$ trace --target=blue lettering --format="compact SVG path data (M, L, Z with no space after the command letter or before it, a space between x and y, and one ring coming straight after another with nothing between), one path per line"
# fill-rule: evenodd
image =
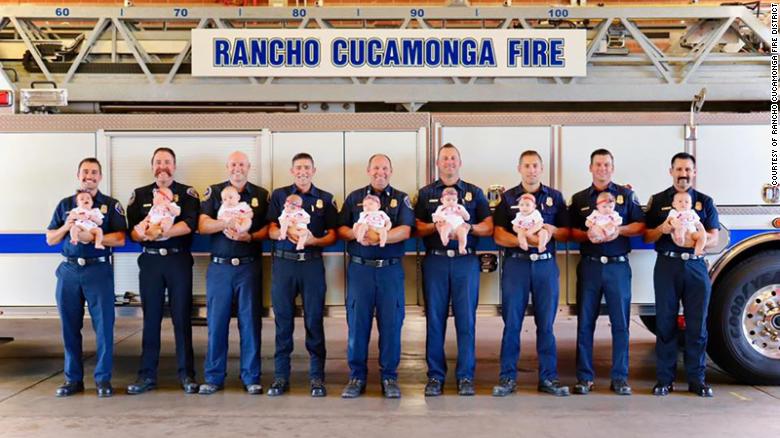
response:
M214 66L225 66L230 64L230 43L227 39L214 39Z
M416 39L410 40L404 39L402 42L402 59L404 60L404 64L409 65L414 65L419 66L423 64L423 39Z
M464 40L461 44L461 61L462 65L467 67L476 65L477 59L476 53L477 45L476 41L470 38Z
M532 57L533 61L533 66L547 66L547 62L548 56L547 51L548 47L547 40L541 39L533 40L533 53Z
M459 45L460 41L456 39L442 39L443 49L443 60L442 64L446 66L457 66L459 63L458 57Z
M507 57L508 61L508 67L516 67L517 63L517 57L521 55L523 51L522 51L520 46L522 41L517 39L509 39L508 42L508 53Z
M304 41L304 62L307 67L315 67L319 65L320 61L320 43L318 39L310 38Z
M298 38L286 41L287 45L286 54L286 67L295 66L300 66L302 61L302 40Z
M496 66L496 62L493 44L493 39L483 40L479 57L479 62L480 66L489 66L494 67Z
M353 66L361 66L365 64L365 51L366 41L363 39L356 40L352 39L349 41L350 57L350 64Z
M382 47L382 41L378 39L372 39L368 41L367 48L367 53L368 65L374 67L381 66L382 62L382 56L383 52Z
M274 67L279 67L284 65L284 40L279 38L275 38L270 40L269 45L270 56L269 61L270 65Z
M563 57L564 43L564 39L550 39L550 67L565 67L565 58Z
M432 66L438 66L441 62L441 48L440 41L436 39L431 39L425 41L425 61L427 65Z
M235 42L234 51L232 61L233 66L242 66L247 65L249 61L247 52L246 47L246 40L242 39L236 39Z
M345 67L348 61L348 56L347 41L342 38L338 38L332 41L332 50L333 64L338 67Z
M398 46L397 47L398 41L395 39L391 39L386 42L384 62L384 66L396 66L401 63L399 55Z
M267 49L268 43L267 39L251 39L250 42L250 49L251 53L250 60L250 64L253 66L267 66Z

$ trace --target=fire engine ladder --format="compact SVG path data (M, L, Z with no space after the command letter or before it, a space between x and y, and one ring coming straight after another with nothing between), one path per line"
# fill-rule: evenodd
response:
M34 81L50 81L68 90L70 102L157 102L230 103L375 102L403 104L411 112L428 102L640 102L687 101L705 86L710 100L756 101L769 100L770 35L766 13L757 6L607 7L323 7L292 8L260 7L111 7L67 6L0 6L0 58L4 77L9 68L19 74L19 89ZM477 28L482 29L537 29L576 28L588 30L586 78L476 78L470 77L416 78L281 78L202 78L190 76L191 30L200 28L399 29Z

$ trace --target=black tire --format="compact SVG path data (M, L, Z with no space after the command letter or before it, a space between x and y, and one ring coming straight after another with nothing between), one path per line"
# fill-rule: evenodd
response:
M708 326L709 335L708 352L711 358L723 369L741 381L749 384L766 385L780 385L780 360L765 356L754 349L743 331L743 313L752 295L766 286L780 283L780 251L767 251L751 257L730 270L714 289L709 309Z

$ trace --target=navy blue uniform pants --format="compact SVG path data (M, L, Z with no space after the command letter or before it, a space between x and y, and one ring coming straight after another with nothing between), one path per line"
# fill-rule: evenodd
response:
M206 276L207 298L208 346L204 369L205 381L210 384L224 385L228 355L228 338L232 307L236 304L240 343L240 378L244 385L259 383L261 374L260 350L261 330L261 265L258 261L237 266L210 263Z
M614 380L626 380L628 376L630 307L631 301L631 269L628 262L621 262L604 264L584 258L579 262L577 281L578 288L577 367L577 380L594 381L595 373L593 367L593 343L596 321L599 316L602 296L604 297L607 305L612 335L612 366L610 377Z
M401 264L378 268L350 263L348 269L347 306L348 338L347 356L350 369L350 378L356 378L365 381L367 374L368 347L371 335L373 316L376 311L377 326L379 334L379 360L381 379L397 379L397 368L400 361L401 347L401 330L405 312L404 279L404 272Z
M84 306L86 302L96 336L96 349L97 361L94 373L95 382L109 382L112 376L113 332L115 318L114 309L114 286L112 265L108 263L99 263L82 267L63 261L56 270L57 283L56 288L56 300L61 322L65 356L64 374L67 381L84 381L82 339L81 330L83 326Z
M289 379L291 369L290 358L294 345L293 341L295 306L295 298L300 292L303 304L306 348L310 356L310 366L309 375L311 379L324 379L324 371L326 352L323 321L326 287L323 259L319 258L301 262L274 257L272 269L272 290L271 295L275 321L275 378Z
M140 291L143 313L143 332L140 377L156 380L160 353L160 332L164 309L166 290L168 294L169 307L174 330L177 362L177 374L179 379L195 376L193 355L191 315L192 309L192 273L193 259L190 253L180 253L163 256L144 254L138 257Z
M475 323L479 292L479 262L475 254L451 258L437 255L426 255L422 264L426 319L426 357L428 368L428 377L444 381L447 370L445 351L445 338L448 315L451 301L454 315L458 349L456 372L456 379L473 378L475 366Z
M658 255L654 270L654 277L656 312L656 334L657 380L665 385L674 382L678 351L678 337L677 318L679 310L679 303L682 302L686 327L685 332L685 345L684 362L689 382L703 382L705 377L707 331L706 321L711 291L711 283L704 260L681 260Z
M508 257L504 258L501 282L502 300L502 315L504 326L501 347L501 363L500 378L516 379L518 358L520 354L520 335L529 297L532 296L534 318L536 326L536 346L539 363L539 380L557 380L557 356L556 343L553 327L558 308L559 290L559 270L554 259L533 262L529 260Z

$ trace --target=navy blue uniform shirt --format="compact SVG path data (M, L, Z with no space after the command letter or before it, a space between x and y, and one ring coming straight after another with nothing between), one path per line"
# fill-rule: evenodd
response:
M673 196L677 192L673 186L652 196L648 204L648 210L646 216L648 228L656 228L666 220L672 207ZM712 198L691 188L687 191L691 197L693 210L697 213L705 230L720 229L718 214ZM694 249L679 247L673 241L670 234L663 234L655 244L655 248L657 252L663 252L668 251L693 253Z
M99 209L104 216L103 222L100 226L104 234L116 232L125 232L127 229L127 222L125 216L125 212L121 204L115 199L105 195L98 191L93 198L93 208ZM113 250L109 247L101 250L94 248L94 243L86 244L78 243L74 245L70 241L70 235L67 233L62 242L62 255L66 257L93 258L110 255ZM49 230L55 230L61 227L66 221L70 210L77 207L76 196L75 194L61 200L54 211L51 221L48 227Z
M545 224L550 224L556 227L568 227L568 214L565 202L560 192L542 184L538 190L532 194L536 201L536 209L540 211ZM495 226L501 226L510 233L515 234L513 227L512 222L519 211L517 205L519 196L527 193L521 184L503 192L500 204L496 207L493 217ZM513 252L518 252L539 253L536 247L529 246L529 251L524 251L519 247L505 248ZM551 238L547 245L547 251L555 253L555 241Z
M261 256L261 242L257 241L246 242L229 239L223 232L218 232L211 235L211 255L223 258L257 257ZM268 191L254 184L247 182L240 194L240 201L246 202L253 211L252 223L249 230L250 234L259 230L267 223L266 218L268 207ZM204 199L201 203L201 214L207 215L213 219L217 219L218 211L222 204L221 191L230 184L229 180L206 188Z
M273 190L267 216L268 221L279 224L279 217L284 209L284 204L287 197L293 194L299 195L303 201L302 207L310 216L310 222L307 226L308 230L317 238L323 237L329 229L335 229L339 224L339 218L333 195L316 187L312 184L310 190L305 193L300 192L295 184ZM274 241L274 249L293 252L297 251L295 244L286 239ZM323 248L315 246L306 246L304 252L321 252Z
M192 187L173 181L170 188L174 196L173 201L180 207L181 212L174 220L174 224L184 221L192 232L188 234L171 238L161 241L140 241L141 246L153 248L178 248L187 250L191 247L193 235L197 229L200 210L200 203L198 194ZM157 183L152 184L135 189L128 203L127 214L129 229L131 230L147 216L153 205L154 189L158 188Z
M385 212L390 218L393 228L403 225L414 227L414 213L412 209L411 202L407 194L388 186L380 192L376 192L369 186L353 191L346 199L341 211L341 225L351 228L358 220L363 210L362 202L366 195L373 194L379 197L381 204L380 210ZM351 255L369 259L383 259L400 257L404 256L404 241L391 244L386 244L384 248L377 246L364 246L353 240L347 243L347 251Z
M459 203L465 207L470 216L468 224L479 224L490 216L489 204L482 189L472 184L459 180L454 186L458 194ZM447 187L440 179L420 189L415 210L415 217L424 223L432 223L432 215L440 204L441 193ZM438 231L422 239L427 250L458 249L458 239L451 239L446 248L442 245ZM475 249L479 238L469 233L467 241L467 248Z
M623 186L610 182L606 190L616 198L615 210L623 220L622 225L628 225L632 223L645 221L644 213L633 191ZM575 194L572 198L572 202L569 208L570 226L583 231L587 231L585 224L587 216L596 209L596 200L600 192L592 185L586 189ZM580 243L580 254L599 257L604 256L610 257L624 255L631 251L630 238L623 236L619 236L614 240L609 242L596 244L589 241Z

